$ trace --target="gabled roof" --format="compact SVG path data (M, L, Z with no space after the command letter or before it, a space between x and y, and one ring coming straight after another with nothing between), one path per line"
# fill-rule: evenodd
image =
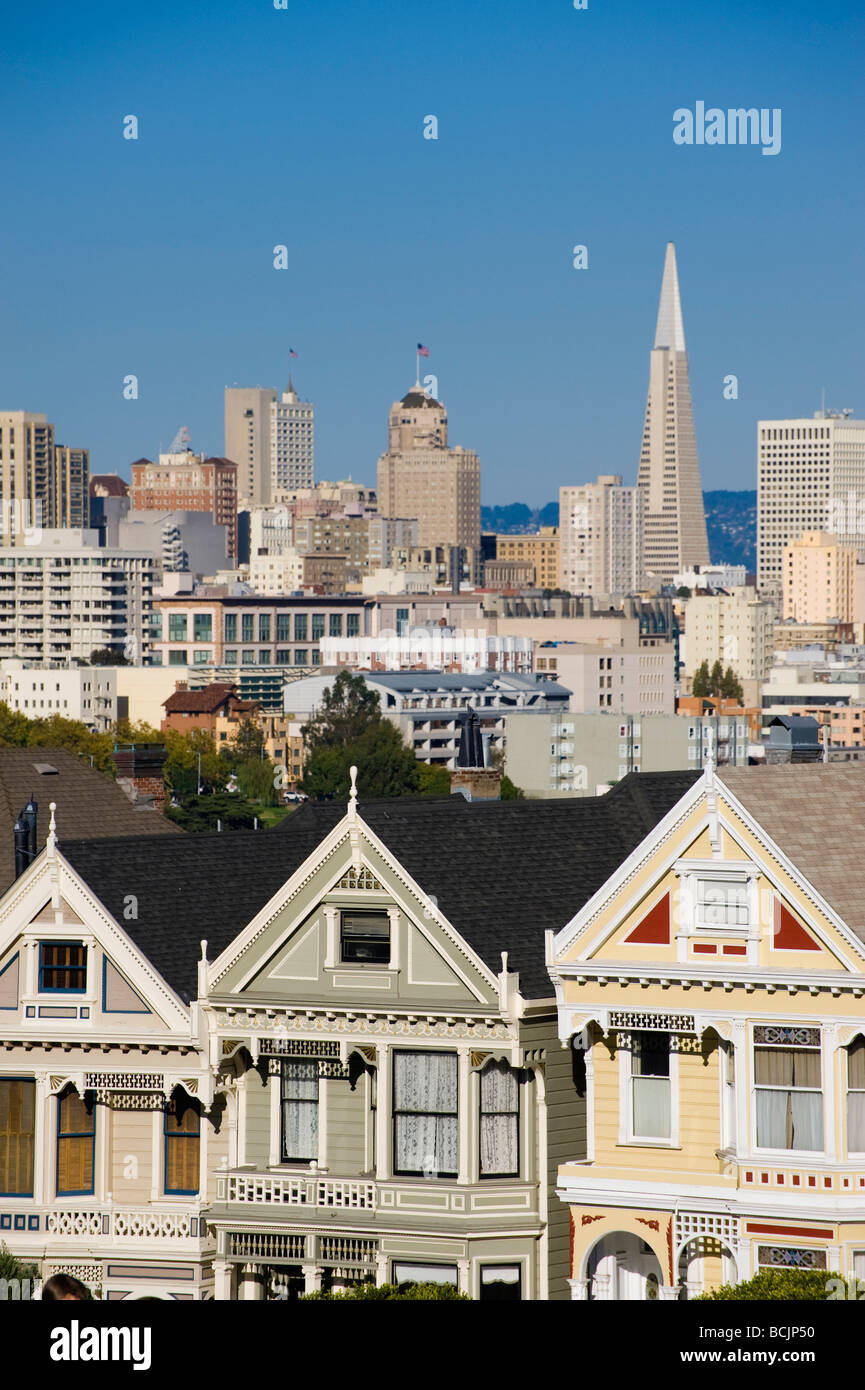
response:
M501 971L501 951L508 951L510 969L520 971L520 987L526 997L549 998L553 992L545 966L544 931L561 928L692 785L699 772L631 774L604 796L543 801L467 802L462 796L359 802L359 817L424 891L436 898L439 909L494 973ZM167 840L67 842L61 834L60 851L183 1000L194 998L200 939L207 939L209 960L223 951L345 816L342 802L307 803L273 831L199 835ZM138 899L138 920L123 920L124 901L130 893Z
M46 747L0 748L0 892L4 891L14 879L14 852L13 827L18 816L32 795L38 803L37 843L40 850L44 847L48 830L50 801L57 802L57 820L70 838L128 837L155 836L181 840L187 838L179 827L151 808L136 808L117 783L65 749Z
M857 936L865 942L865 767L861 763L785 764L748 768L721 768L716 775Z
M162 702L167 714L182 712L191 713L214 713L227 701L231 701L232 709L239 712L250 711L258 707L257 702L242 700L237 693L237 688L233 684L214 682L199 690L178 690Z

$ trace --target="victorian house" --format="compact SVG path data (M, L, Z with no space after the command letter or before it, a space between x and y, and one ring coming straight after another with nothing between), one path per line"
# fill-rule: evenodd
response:
M559 1168L558 1191L571 1216L571 1295L578 1299L680 1298L769 1269L811 1269L865 1275L865 810L861 769L851 765L794 765L716 771L711 764L562 928L549 936L547 957L558 1000L561 1037L586 1069L587 1123Z
M46 846L0 901L0 1239L45 1273L68 1269L109 1297L288 1299L305 1290L362 1279L451 1281L479 1300L569 1298L569 1210L555 1195L557 1172L586 1142L585 1058L559 1041L556 1004L545 960L545 937L592 897L679 800L695 774L628 777L605 797L539 802L439 799L307 804L272 832L66 841L53 822Z

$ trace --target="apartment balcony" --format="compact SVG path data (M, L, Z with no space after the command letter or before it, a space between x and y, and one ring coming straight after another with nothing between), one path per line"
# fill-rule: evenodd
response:
M22 1239L34 1240L51 1255L63 1251L96 1255L135 1251L136 1257L180 1256L190 1258L214 1252L215 1244L198 1205L172 1206L157 1204L138 1207L115 1206L110 1202L101 1205L82 1202L75 1206L29 1207L26 1212L26 1230L21 1226Z

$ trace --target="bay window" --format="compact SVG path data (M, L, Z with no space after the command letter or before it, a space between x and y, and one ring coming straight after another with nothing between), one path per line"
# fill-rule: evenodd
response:
M636 1032L631 1035L631 1135L632 1139L671 1140L671 1115L670 1034L665 1032Z
M393 1078L394 1170L397 1175L417 1176L456 1177L458 1170L458 1066L456 1053L400 1051L393 1053Z
M519 1176L519 1075L505 1061L488 1065L480 1074L480 1134L479 1138L480 1174L482 1178L505 1177Z
M281 1068L281 1157L283 1162L310 1162L318 1159L319 1083L318 1062L299 1059L283 1060Z
M758 1148L820 1152L823 1148L823 1105L821 1087L820 1029L804 1027L757 1026L754 1031L754 1064L756 1093L756 1143Z
M95 1116L91 1093L85 1100L70 1085L57 1099L57 1195L80 1195L93 1194L94 1188Z
M848 1046L847 1145L848 1153L865 1153L865 1038L859 1036Z

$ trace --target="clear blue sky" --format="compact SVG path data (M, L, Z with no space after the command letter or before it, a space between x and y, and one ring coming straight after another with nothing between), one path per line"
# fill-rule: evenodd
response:
M317 404L317 476L373 480L391 403L414 381L414 343L425 342L450 419L451 439L481 454L484 501L545 503L561 484L616 470L634 481L665 242L676 241L704 488L755 486L755 420L816 410L825 385L828 405L865 411L862 276L865 22L861 5L831 1L590 0L584 12L567 0L292 0L280 11L269 1L68 4L51 1L4 11L0 162L3 193L0 407L46 411L62 442L90 447L93 470L122 472L188 425L194 448L222 453L225 384L284 386L291 346L296 387ZM782 108L782 152L773 158L752 147L676 147L672 139L674 109L705 105ZM292 268L274 271L272 247L287 243ZM121 398L126 373L140 377L139 401ZM124 115L140 118L138 142L121 138ZM724 374L739 376L739 400L722 399ZM588 245L589 269L573 270L571 247ZM439 140L422 139L425 115L438 116Z

